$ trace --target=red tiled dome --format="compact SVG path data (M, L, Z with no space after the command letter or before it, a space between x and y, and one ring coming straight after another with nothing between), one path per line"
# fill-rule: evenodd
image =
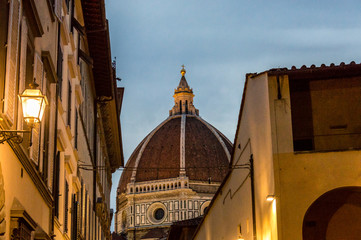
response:
M198 116L192 115L181 114L169 117L150 133L137 147L129 159L119 182L118 191L125 192L127 184L133 180L136 182L140 182L180 177L181 173L181 166L184 166L185 174L191 181L204 181L221 182L228 171L229 161L232 149L232 145L226 137L216 129Z

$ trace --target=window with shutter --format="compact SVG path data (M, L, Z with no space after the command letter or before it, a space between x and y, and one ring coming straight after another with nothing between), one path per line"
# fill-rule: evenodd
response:
M45 182L47 182L48 173L49 159L48 160L50 145L49 133L50 131L50 109L48 106L45 110L43 118L41 123L40 148L41 149L40 156L41 166L42 166L41 170L41 174L44 181ZM50 84L46 76L46 73L44 72L43 90L43 94L46 95L47 99L50 101L53 99L51 97Z
M32 65L32 61L31 59L31 63L27 63L28 42L28 25L25 17L23 17L21 25L20 46L20 61L19 82L19 93L21 93L25 90L27 69L27 65L30 64ZM20 106L18 109L18 129L23 129L23 125L22 110Z
M15 116L15 108L17 99L16 92L16 88L18 76L17 68L18 64L18 45L19 39L20 17L20 4L19 0L12 0L10 3L10 13L8 29L8 39L7 60L6 69L5 92L5 96L4 109L5 115L11 124L14 124Z
M88 193L89 192L85 191L85 198L84 203L85 201L84 208L84 226L83 224L84 228L84 239L87 239L88 231L89 227L88 226L89 219L88 221Z
M40 141L40 124L35 124L33 129L32 136L32 145L30 149L30 157L34 163L38 166L39 166L39 161ZM34 55L34 77L39 85L39 89L43 91L43 64L40 57L36 52Z
M72 220L71 224L72 228L71 233L71 240L77 240L78 234L78 229L79 224L78 217L78 210L79 212L78 202L76 198L76 194L73 194L72 201Z
M31 233L33 229L30 228L29 224L25 223L27 222L21 218L13 218L12 221L13 222L10 236L11 238L11 240L30 240L32 239L31 235L32 235ZM15 226L17 227L14 227Z
M65 197L64 202L65 200L64 207L64 232L67 233L68 231L68 209L69 201L68 203L69 193L69 187L67 181L65 181L65 194L64 199Z
M48 149L48 181L47 181L49 189L54 189L54 185L53 187L55 175L54 169L55 167L55 160L56 152L56 142L55 144L56 139L57 123L56 119L57 103L56 99L57 95L56 93L57 89L57 84L52 82L48 78L49 82L50 98L48 98L49 102L49 106L47 108L49 112L48 115L50 116L45 119L47 121L49 125L48 130L49 131L48 140L49 144Z
M75 109L75 132L74 141L74 145L75 149L78 149L78 111L79 110Z
M55 216L58 217L59 217L59 184L60 178L59 180L60 170L60 152L58 151L56 155L53 172L54 179L53 182L53 192L54 204L54 208ZM66 202L66 199L65 200Z
M72 82L68 81L68 100L67 105L68 103L67 110L67 123L70 127L71 125L71 116L72 100L72 88L71 83Z
M2 100L4 93L5 74L6 58L6 47L7 43L8 29L9 5L7 1L3 0L1 0L0 3L0 97ZM2 104L0 104L0 109L2 112Z
M59 21L62 21L62 0L55 0L54 3L54 12Z

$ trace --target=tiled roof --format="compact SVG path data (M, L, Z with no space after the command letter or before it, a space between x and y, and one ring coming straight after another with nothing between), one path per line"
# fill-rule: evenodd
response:
M183 226L196 226L202 221L200 220L204 217L201 217L203 216L195 218L179 221L175 222L174 221L172 225Z
M88 41L90 54L93 60L93 70L95 85L96 92L97 96L107 96L109 97L114 95L116 83L113 77L110 47L109 31L105 13L105 5L104 0L82 0L82 4L84 15L86 33Z
M311 78L313 79L332 78L349 77L356 76L361 74L361 64L357 64L353 61L348 64L341 62L338 66L332 63L328 66L324 64L322 64L318 67L314 64L308 67L305 65L299 68L293 65L290 69L286 68L274 68L267 71L268 75L288 75L295 79Z
M156 228L152 229L145 234L141 239L152 239L156 238L160 239L161 238L165 238L167 235L166 229L164 228Z
M181 88L183 89L188 88L186 89L190 89L190 88L186 80L185 76L182 76L178 86L177 89Z
M124 161L122 145L120 120L119 116L120 114L121 102L123 94L122 90L118 90L116 85L115 70L112 65L111 56L109 31L105 13L105 5L104 0L81 0L82 5L85 25L85 29L90 55L93 61L92 70L96 95L100 109L102 117L105 138L108 150L109 160L112 172L124 165Z

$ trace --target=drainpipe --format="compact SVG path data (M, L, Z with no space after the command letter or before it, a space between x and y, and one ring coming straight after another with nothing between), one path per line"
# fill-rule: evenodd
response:
M255 203L255 195L254 178L254 167L253 158L253 154L251 154L250 159L250 171L251 185L251 189L252 207L252 211L253 229L253 239L256 240L257 240L256 222L256 218Z

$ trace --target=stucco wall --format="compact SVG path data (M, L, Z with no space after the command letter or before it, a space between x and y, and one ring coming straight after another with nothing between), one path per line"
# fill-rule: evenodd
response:
M239 226L241 226L242 234L245 239L252 239L253 230L252 217L251 184L248 169L238 169L243 164L248 164L252 153L254 158L255 180L256 211L257 219L256 225L258 236L263 236L263 239L269 239L277 233L275 226L275 205L266 201L267 195L274 194L273 169L273 164L270 157L272 156L271 133L271 129L267 75L263 74L253 78L248 79L245 89L246 93L243 100L244 104L243 110L241 114L241 122L236 134L238 140L234 144L236 148L233 160L234 169L219 193L214 200L213 204L196 234L195 239L203 239L207 240L212 239L236 239L239 235Z
M50 209L34 184L27 172L23 167L14 153L8 144L0 145L1 161L2 173L4 178L6 218L6 232L10 233L10 220L11 212L14 201L20 203L21 206L17 205L16 210L25 210L38 225L48 234L50 229L49 220L51 214ZM6 239L10 239L10 235L11 234L6 234Z
M286 153L278 155L280 171L280 198L279 205L282 218L281 222L282 226L282 239L302 239L302 227L304 215L313 202L323 194L335 188L349 186L360 186L361 178L359 170L361 166L360 160L360 151L341 151L338 152L302 153L300 154Z

